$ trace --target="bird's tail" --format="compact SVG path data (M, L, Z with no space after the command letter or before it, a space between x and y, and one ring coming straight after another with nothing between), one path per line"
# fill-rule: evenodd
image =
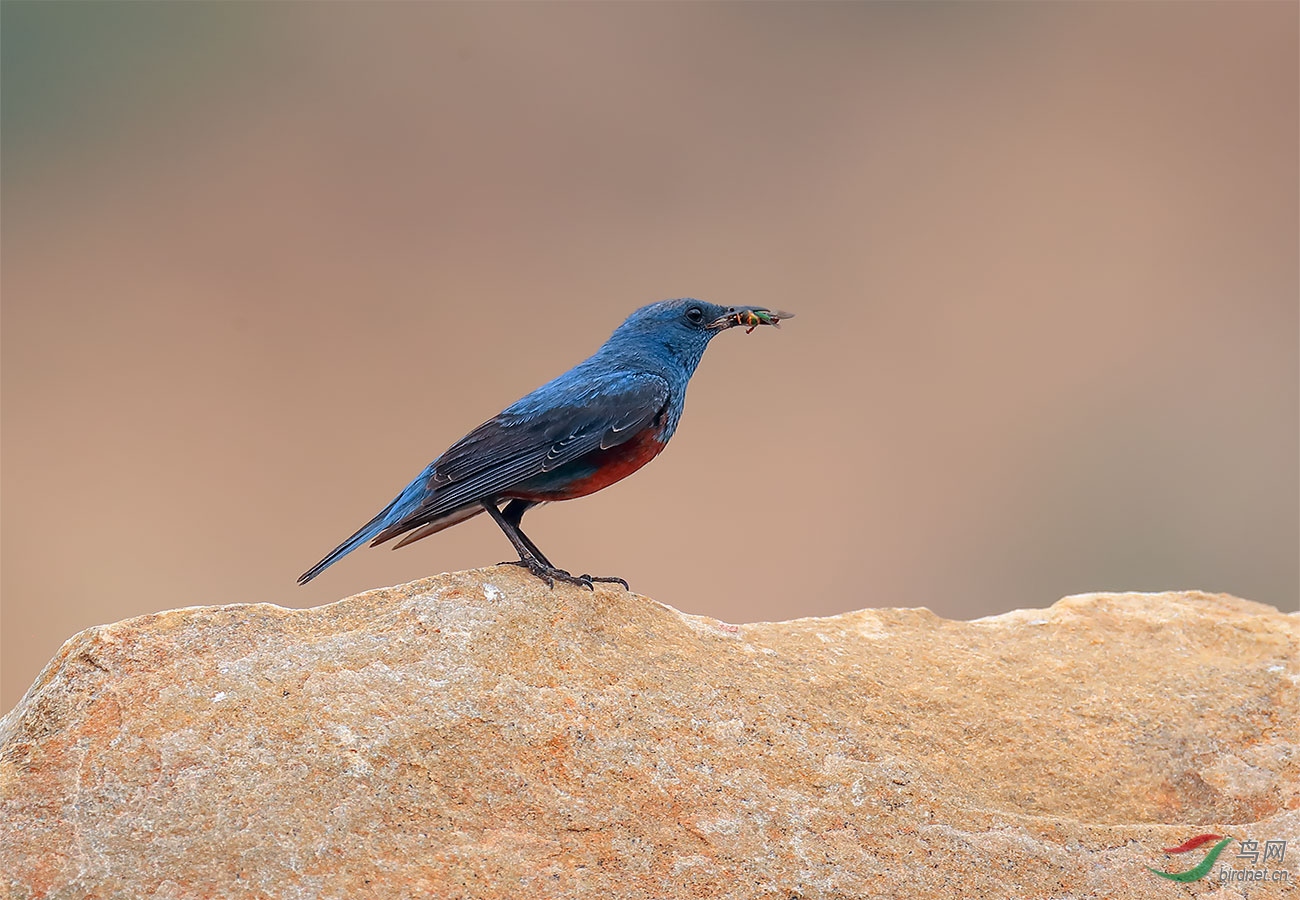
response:
M297 579L298 584L305 585L338 560L380 533L390 522L390 517L402 497L396 498L365 525Z

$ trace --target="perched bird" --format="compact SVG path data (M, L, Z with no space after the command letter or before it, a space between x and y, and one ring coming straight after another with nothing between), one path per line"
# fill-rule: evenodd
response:
M372 546L406 535L395 547L404 546L486 511L503 531L520 557L517 563L553 586L554 579L591 588L594 581L628 583L621 578L576 576L554 566L519 528L523 514L539 504L585 496L623 479L658 455L676 430L683 409L687 385L712 337L733 326L775 325L792 314L755 307L725 307L689 298L652 303L635 311L591 357L526 396L469 433L436 459L374 518L297 579L304 585L339 559L369 540Z

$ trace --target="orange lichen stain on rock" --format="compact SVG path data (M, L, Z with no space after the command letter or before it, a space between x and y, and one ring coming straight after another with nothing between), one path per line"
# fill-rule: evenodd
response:
M56 885L61 886L65 885L69 869L77 864L68 854L49 852L36 852L25 861L22 871L24 881L23 886L31 897L49 897ZM67 835L64 840L71 839L73 835Z

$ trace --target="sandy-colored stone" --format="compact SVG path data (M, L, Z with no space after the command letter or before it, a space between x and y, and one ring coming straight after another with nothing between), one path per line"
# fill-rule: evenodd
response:
M1300 881L1300 618L1236 598L1195 593L1087 595L971 623L942 620L925 610L870 609L828 618L735 626L685 614L615 587L552 590L511 566L435 577L304 611L255 604L181 609L91 629L70 640L0 727L0 870L13 898L764 897L1274 897L1288 892L1281 883L1164 882L1145 866L1186 870L1205 853L1168 856L1159 851L1203 832L1290 843L1283 862L1267 864ZM1248 870L1234 843L1219 864Z

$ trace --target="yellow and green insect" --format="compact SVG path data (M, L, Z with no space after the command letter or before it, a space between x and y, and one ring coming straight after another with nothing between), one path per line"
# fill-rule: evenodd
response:
M746 334L751 333L760 325L770 325L778 328L782 319L792 318L794 315L777 310L755 309L740 310L735 314L736 324L747 329Z

